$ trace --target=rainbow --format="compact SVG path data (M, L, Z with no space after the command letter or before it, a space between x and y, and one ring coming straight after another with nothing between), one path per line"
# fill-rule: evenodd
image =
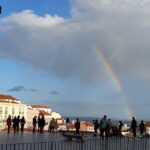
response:
M115 89L119 94L120 92L120 98L123 102L126 117L127 116L130 120L134 115L134 114L132 110L129 102L127 98L123 93L123 87L118 77L117 78L117 74L116 74L114 69L113 68L113 67L108 58L102 49L96 49L96 54L98 57L98 59L100 63L103 67L107 73L112 82L113 86L114 84Z
M114 71L112 66L109 60L106 56L104 52L100 49L96 51L98 52L97 53L99 60L105 69L108 74L112 80L111 80L113 84L115 87L116 89L117 87L117 91L120 92L122 91L122 86L120 80L118 79L116 74L115 71Z

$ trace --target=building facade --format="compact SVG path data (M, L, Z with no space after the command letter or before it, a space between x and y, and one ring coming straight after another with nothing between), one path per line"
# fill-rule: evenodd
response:
M6 128L6 121L8 116L11 115L13 119L14 116L21 116L19 117L25 116L23 117L27 118L27 105L22 103L20 100L18 100L15 98L9 95L0 95L0 130L4 130L2 129Z

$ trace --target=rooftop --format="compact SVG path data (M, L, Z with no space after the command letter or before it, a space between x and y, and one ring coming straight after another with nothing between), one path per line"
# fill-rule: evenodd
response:
M13 96L0 94L0 102L2 103L6 103L19 104L22 102L18 100L14 97Z
M50 108L48 106L42 105L31 105L32 108Z

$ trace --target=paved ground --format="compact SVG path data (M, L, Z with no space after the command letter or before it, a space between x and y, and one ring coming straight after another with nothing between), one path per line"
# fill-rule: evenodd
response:
M12 133L8 134L5 132L0 132L0 144L4 144L19 143L24 143L39 142L55 141L60 141L64 140L63 136L58 133L59 134L52 134L54 135L47 133L33 133L35 134L28 132L26 132L22 134L20 133L16 134L18 133L14 134Z
M83 142L75 141L69 142L71 141L66 141L64 137L58 133L58 134L53 135L46 132L47 133L40 134L42 133L38 133L32 134L34 133L27 132L23 134L19 133L14 135L13 133L8 134L5 132L0 132L0 150L51 150L100 150L149 150L150 144L150 138L142 138L144 139L136 138L118 138L114 137L110 138L107 140L103 140L99 137L95 137L89 136L84 137L84 141ZM17 143L32 143L30 144L15 144ZM62 142L54 142L56 141L64 141ZM43 142L41 143L34 143L36 142ZM8 144L12 144L11 146Z

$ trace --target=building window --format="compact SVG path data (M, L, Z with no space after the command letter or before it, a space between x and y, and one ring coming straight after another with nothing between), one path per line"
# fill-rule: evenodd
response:
M3 107L0 107L0 114L3 114Z
M21 108L19 108L19 115L21 115Z
M15 113L15 108L13 106L12 111L12 115L16 114Z
M5 107L5 114L8 114L8 107Z
M24 108L22 108L22 117L24 114Z

